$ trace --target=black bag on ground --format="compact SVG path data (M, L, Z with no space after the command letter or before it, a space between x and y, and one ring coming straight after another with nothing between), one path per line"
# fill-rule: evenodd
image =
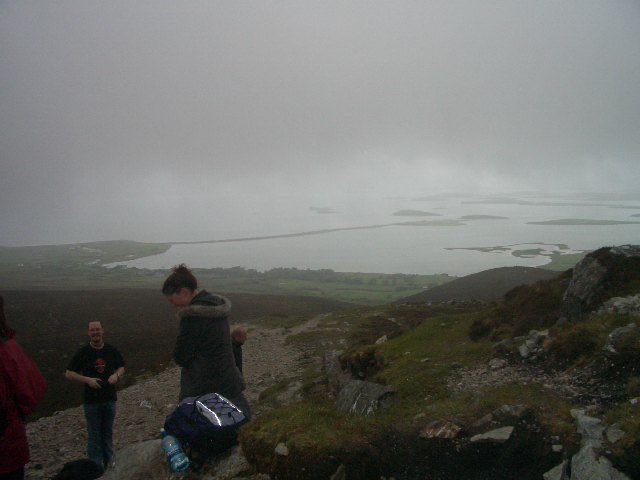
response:
M89 480L96 479L102 476L103 471L96 463L89 459L78 459L64 464L63 468L51 479L54 480Z
M182 400L173 412L166 417L164 429L175 436L188 447L200 450L206 450L212 453L219 453L237 444L237 435L239 427L248 421L244 413L226 398L216 393L210 393L197 397L188 397Z

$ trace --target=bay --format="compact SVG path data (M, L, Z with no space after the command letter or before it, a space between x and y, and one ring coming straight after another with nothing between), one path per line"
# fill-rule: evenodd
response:
M214 230L203 229L199 234L209 237L202 241L191 239L174 242L169 250L162 254L114 264L148 269L167 268L182 263L194 268L241 267L262 271L279 267L294 267L300 269L329 269L345 272L466 275L491 268L506 266L540 266L548 263L551 253L564 254L593 250L605 246L639 243L640 229L640 201L561 201L523 195L480 198L459 196L435 197L430 199L374 198L341 205L319 206L299 205L289 209L253 208L236 217L217 221ZM569 221L551 225L532 223L555 221L564 219L581 219L584 224ZM588 220L615 222L611 224L589 224ZM403 210L414 214L409 216L393 215Z

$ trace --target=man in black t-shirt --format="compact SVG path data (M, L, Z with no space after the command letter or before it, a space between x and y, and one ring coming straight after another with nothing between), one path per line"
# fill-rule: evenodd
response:
M115 418L117 397L116 386L119 379L124 373L125 362L118 350L110 344L105 344L103 339L104 331L99 321L90 321L88 333L90 338L89 344L79 349L72 358L65 373L65 377L70 380L84 385L84 408L88 434L87 455L102 469L107 468L113 457L113 423Z

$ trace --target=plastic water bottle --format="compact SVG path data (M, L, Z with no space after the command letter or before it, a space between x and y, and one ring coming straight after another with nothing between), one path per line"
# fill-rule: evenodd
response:
M161 429L161 444L168 460L172 471L179 473L184 471L190 467L190 461L189 459L183 450L179 440L174 436L170 434L163 429Z

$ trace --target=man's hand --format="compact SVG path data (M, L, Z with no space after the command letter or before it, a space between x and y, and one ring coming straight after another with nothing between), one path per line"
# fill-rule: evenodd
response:
M101 389L101 385L102 380L98 378L89 377L85 377L88 379L86 383L90 388L95 389Z
M114 385L118 382L119 378L119 374L117 372L113 374L108 378L108 383L112 385Z

